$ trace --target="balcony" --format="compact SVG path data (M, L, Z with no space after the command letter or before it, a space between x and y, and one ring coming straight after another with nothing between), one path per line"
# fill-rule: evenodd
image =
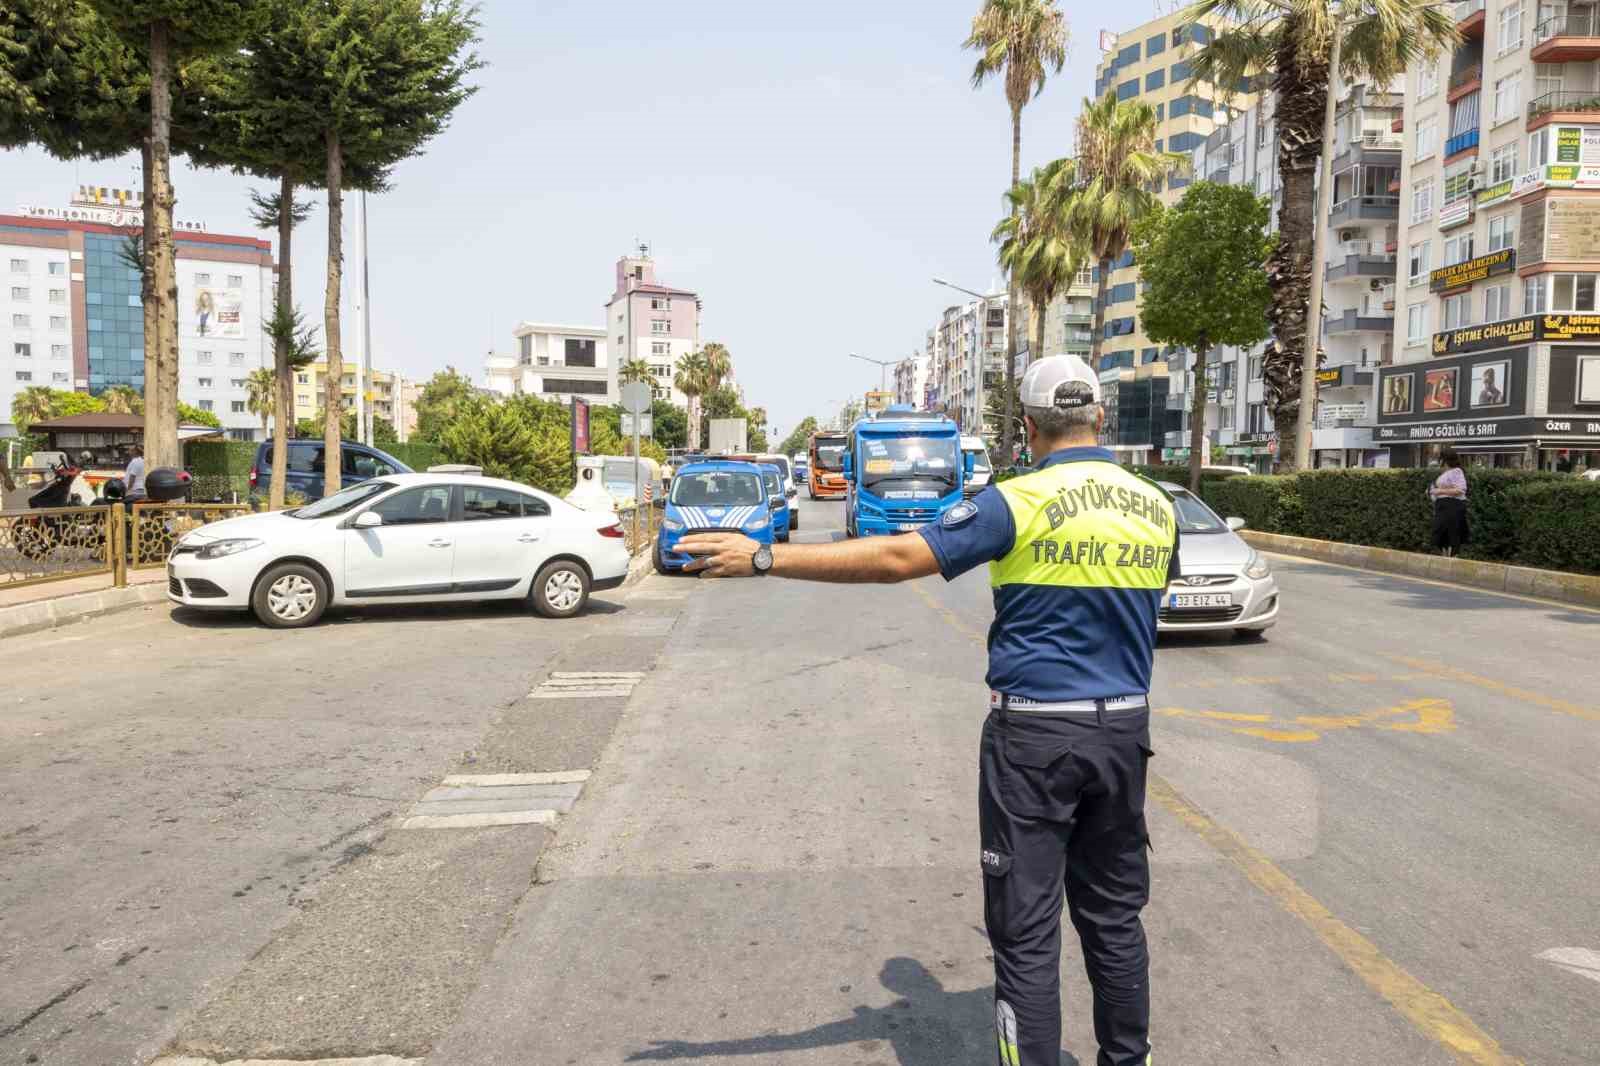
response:
M1556 63L1590 61L1600 58L1600 20L1596 16L1596 8L1574 8L1567 14L1546 19L1534 28L1531 57L1535 62Z
M1334 258L1329 262L1325 277L1330 282L1348 279L1377 277L1394 278L1396 269L1396 255L1383 249L1376 241L1347 241L1333 249Z
M1394 315L1385 315L1363 314L1358 308L1347 308L1337 317L1328 317L1325 321L1325 329L1328 334L1356 332L1392 334L1394 327Z
M1339 225L1348 222L1361 220L1398 221L1399 197L1394 195L1367 195L1350 197L1334 205L1330 212L1329 221L1331 225Z
M1079 313L1073 313L1069 312L1062 315L1060 320L1067 325L1091 325L1093 322L1093 314L1087 312Z
M1600 93L1580 91L1554 91L1533 99L1528 105L1528 126L1530 130L1544 125L1558 118L1571 115L1576 120L1596 121L1595 115L1600 115Z
M1456 28L1464 40L1477 39L1481 40L1484 35L1486 18L1484 0L1460 0L1454 6L1454 15L1456 22Z
M1481 88L1482 76L1481 56L1469 66L1452 73L1448 83L1446 96L1447 102L1453 103Z
M1476 150L1479 144L1480 133L1478 129L1472 129L1447 139L1444 145L1444 161L1447 165L1454 156L1472 150Z
M1365 131L1360 138L1349 143L1334 156L1332 166L1335 173L1363 163L1372 163L1396 167L1403 147L1403 138L1392 134L1375 131Z

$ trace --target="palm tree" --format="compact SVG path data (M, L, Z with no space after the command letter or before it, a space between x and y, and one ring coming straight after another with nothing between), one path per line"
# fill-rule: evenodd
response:
M1044 335L1048 308L1056 293L1069 286L1089 254L1084 239L1072 230L1071 217L1076 195L1076 165L1073 159L1059 159L1035 171L1006 194L1012 211L996 225L990 239L999 244L998 259L1026 294L1033 311L1034 334L1030 350L1034 360L1045 356ZM1016 416L1014 411L1002 414L1001 423ZM998 410L1007 412L1003 401Z
M1326 135L1331 59L1337 43L1341 77L1365 77L1380 85L1387 85L1411 64L1459 41L1450 7L1430 0L1201 0L1188 10L1189 18L1219 24L1219 32L1193 56L1192 80L1232 89L1253 75L1264 74L1273 90L1278 141L1277 162L1282 198L1278 222L1279 240L1266 265L1274 294L1268 316L1273 331L1264 356L1264 390L1278 437L1279 465L1286 469L1310 459L1297 454L1297 430L1310 320L1321 321L1321 309L1309 310L1316 233L1327 223L1316 217L1316 172Z
M627 360L620 366L618 374L619 382L624 384L637 382L646 383L650 382L653 376L649 363L644 359L636 357Z
M26 434L29 426L33 423L49 419L54 414L55 404L52 390L48 386L36 385L28 387L15 395L12 404L12 420L19 433Z
M100 396L105 410L110 413L133 414L142 414L144 406L143 396L139 390L128 384L119 384L108 387Z
M1113 262L1126 252L1133 225L1160 205L1154 187L1185 163L1183 155L1155 151L1158 123L1152 106L1136 99L1118 101L1109 93L1094 101L1085 100L1077 122L1077 179L1070 209L1071 227L1098 262L1098 289L1095 303L1091 361L1098 371L1103 349L1108 282Z
M706 363L704 371L704 392L712 392L720 388L733 373L731 355L723 344L716 342L708 342L702 350Z
M261 418L264 440L267 434L269 419L276 414L278 378L274 370L266 367L258 367L250 372L246 379L247 395L247 409Z
M1060 73L1065 63L1068 34L1065 19L1052 0L987 0L974 18L964 46L980 53L972 75L973 88L979 88L991 77L1002 76L1012 124L1012 159L1010 189L1020 182L1021 110L1042 91L1049 72ZM1008 285L1009 301L1007 338L1006 379L1008 399L1015 390L1018 288L1017 278L1012 274ZM1002 452L1009 464L1013 450L1012 418L1009 413L1002 432Z
M692 451L700 447L699 397L703 392L707 383L707 360L705 354L694 352L679 359L673 385L688 398L688 446Z

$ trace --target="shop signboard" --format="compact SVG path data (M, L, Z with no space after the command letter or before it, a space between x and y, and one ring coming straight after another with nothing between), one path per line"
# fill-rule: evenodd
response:
M1543 262L1546 230L1546 213L1543 200L1522 204L1521 208L1517 242L1518 261L1524 266Z
M1600 314L1539 314L1498 321L1434 334L1432 342L1432 354L1436 357L1518 346L1537 341L1554 342L1600 342Z
M1486 207L1511 197L1515 183L1515 179L1508 179L1477 191L1476 198L1478 208Z
M1541 437L1600 437L1600 419L1577 417L1517 416L1495 419L1452 420L1420 424L1383 425L1373 427L1374 440L1381 443L1401 443L1447 441L1463 441Z
M1511 193L1512 197L1519 197L1543 187L1545 182L1544 168L1539 168L1518 176L1514 179Z
M1600 203L1588 197L1552 197L1547 202L1545 261L1570 262L1600 258Z
M1583 130L1579 127L1559 127L1554 134L1556 163L1578 163L1581 158L1583 138Z
M1328 387L1333 387L1339 385L1341 378L1341 372L1340 368L1333 368L1317 371L1317 381L1319 386Z
M1439 211L1437 225L1441 230L1448 229L1470 222L1473 216L1474 201L1469 197L1464 196L1442 206Z
M1458 288L1464 288L1484 279L1515 271L1516 255L1512 249L1502 249L1491 253L1431 271L1429 277L1429 290L1435 293Z

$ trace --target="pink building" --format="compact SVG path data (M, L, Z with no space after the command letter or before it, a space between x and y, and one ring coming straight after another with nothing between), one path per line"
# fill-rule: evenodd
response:
M663 285L657 281L654 265L646 247L641 245L638 254L617 260L615 292L606 305L606 321L613 365L619 368L633 358L642 359L650 365L655 396L684 406L687 398L672 385L678 360L700 348L700 300L696 293Z

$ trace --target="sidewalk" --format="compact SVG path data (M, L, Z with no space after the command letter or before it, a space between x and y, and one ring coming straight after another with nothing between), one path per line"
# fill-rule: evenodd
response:
M143 605L162 602L166 596L164 568L129 571L127 588L114 588L110 573L12 588L0 588L0 640Z

